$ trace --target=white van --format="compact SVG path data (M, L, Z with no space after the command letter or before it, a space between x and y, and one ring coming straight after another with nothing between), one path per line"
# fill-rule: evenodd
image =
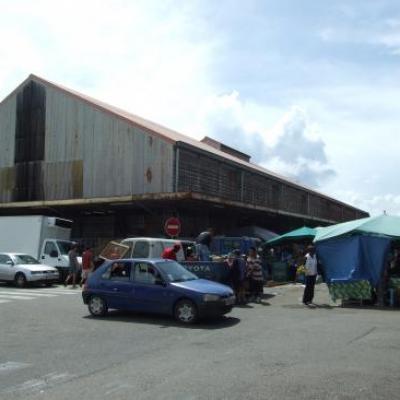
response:
M120 243L129 247L127 254L125 254L124 258L161 258L163 252L166 248L171 247L176 243L180 243L179 240L166 239L160 238L137 237L133 238L127 238L122 240ZM185 259L184 253L181 245L181 249L177 252L177 261L184 261Z

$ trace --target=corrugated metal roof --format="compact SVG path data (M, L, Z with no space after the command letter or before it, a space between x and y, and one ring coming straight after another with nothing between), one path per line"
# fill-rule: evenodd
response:
M181 142L228 160L237 164L239 164L263 174L266 174L292 186L302 189L335 202L358 210L358 209L335 199L306 186L293 181L288 178L271 171L251 162L248 162L217 149L207 144L163 126L133 114L71 89L59 84L52 82L33 74L32 74L23 82L9 95L0 103L0 105L10 96L21 88L27 81L31 80L53 87L79 99L105 112L109 113L145 130L162 137L166 140L177 143Z

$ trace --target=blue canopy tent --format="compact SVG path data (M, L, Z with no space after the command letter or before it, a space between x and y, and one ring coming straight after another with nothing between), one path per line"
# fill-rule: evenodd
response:
M377 217L370 217L322 228L317 228L317 233L314 240L319 260L322 264L325 275L325 279L328 284L362 282L368 282L372 287L376 287L380 282L390 248L391 243L393 239L400 239L400 217L382 215Z
M354 281L365 280L369 281L371 285L376 286L379 282L384 266L387 255L390 248L391 239L386 237L355 235L356 236L342 237L328 240L316 243L317 255L323 267L327 283L338 281Z

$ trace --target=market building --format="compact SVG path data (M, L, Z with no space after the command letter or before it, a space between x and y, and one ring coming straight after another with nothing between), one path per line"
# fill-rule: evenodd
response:
M193 237L208 225L220 232L247 225L257 225L280 232L304 225L315 226L345 221L367 216L365 212L296 183L252 163L249 156L207 137L199 141L36 76L31 75L0 103L0 215L33 214L57 215L74 220L74 237L87 239L123 237L140 235L159 236L163 234L163 223L169 216L178 216L182 223L181 237Z

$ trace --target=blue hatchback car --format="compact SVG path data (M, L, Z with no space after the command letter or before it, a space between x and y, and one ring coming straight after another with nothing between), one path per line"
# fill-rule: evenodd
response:
M171 315L181 322L187 324L194 323L197 319L208 316L221 316L231 311L235 301L234 293L230 287L211 281L200 279L175 261L159 259L125 259L106 262L91 274L84 287L82 294L84 303L88 305L88 309L93 316L104 316L108 309L119 309Z

